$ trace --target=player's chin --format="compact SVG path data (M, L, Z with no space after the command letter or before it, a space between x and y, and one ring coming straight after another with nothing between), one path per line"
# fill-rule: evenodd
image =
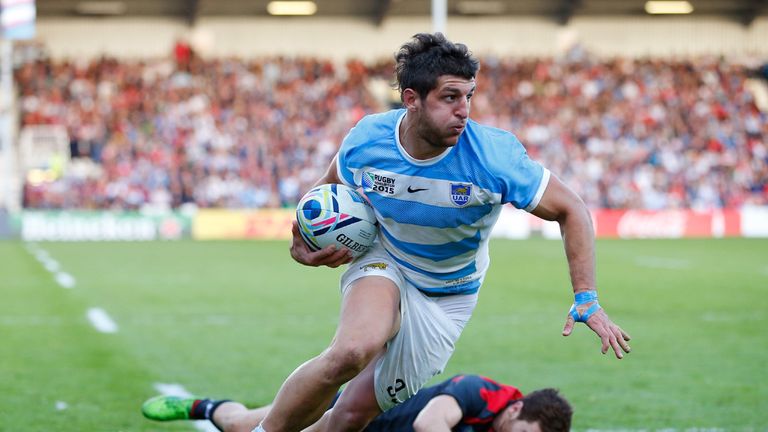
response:
M447 136L443 138L443 143L445 147L451 147L456 145L460 137L460 134L452 134Z

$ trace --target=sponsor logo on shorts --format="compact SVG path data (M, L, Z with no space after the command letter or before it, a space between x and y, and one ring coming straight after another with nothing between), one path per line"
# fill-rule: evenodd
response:
M452 202L458 206L462 207L469 203L471 196L472 188L472 184L465 184L451 183L450 186L451 190L450 193Z
M360 267L361 270L365 272L369 271L380 270L385 270L389 267L387 263L371 263Z
M451 280L445 281L443 283L444 286L454 286L459 285L473 281L473 280L477 277L473 275L469 275L463 277Z

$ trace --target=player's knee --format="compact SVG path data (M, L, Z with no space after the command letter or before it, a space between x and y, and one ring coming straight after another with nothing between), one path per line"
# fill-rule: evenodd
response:
M346 382L360 373L376 355L377 351L363 346L359 346L335 344L326 353L326 360L328 363L328 376L329 380L342 383Z

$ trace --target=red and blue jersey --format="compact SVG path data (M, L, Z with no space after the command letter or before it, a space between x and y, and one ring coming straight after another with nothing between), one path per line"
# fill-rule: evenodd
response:
M461 421L454 427L453 431L465 432L476 431L493 431L492 427L493 421L497 415L515 401L522 398L523 394L515 387L498 383L488 378L476 375L459 375L433 386L424 388L411 398L378 416L366 427L365 432L400 432L413 431L413 423L419 413L432 398L441 395L450 395L458 402L463 414Z

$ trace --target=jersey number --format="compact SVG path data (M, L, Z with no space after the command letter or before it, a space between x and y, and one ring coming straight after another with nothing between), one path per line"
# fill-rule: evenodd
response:
M401 379L395 379L395 386L390 386L386 389L393 403L400 403L397 397L397 392L398 392L406 388L404 381Z

